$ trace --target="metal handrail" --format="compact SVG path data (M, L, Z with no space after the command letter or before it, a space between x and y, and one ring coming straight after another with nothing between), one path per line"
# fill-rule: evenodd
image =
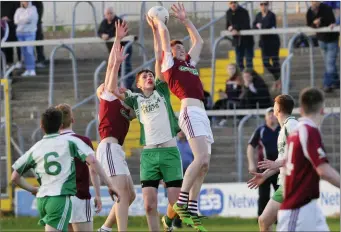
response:
M238 178L238 182L242 182L243 180L243 160L244 154L243 150L244 132L244 125L249 119L254 118L258 118L257 121L259 120L259 115L250 114L243 117L238 126L238 136L237 155L237 162Z
M52 51L50 57L49 79L49 94L48 105L49 107L53 105L54 96L53 92L54 82L54 63L56 51L61 48L64 48L69 51L72 62L73 79L74 85L74 96L75 100L78 100L78 86L77 67L77 63L75 54L71 47L67 46L69 45L61 44L63 45L56 46Z
M288 72L287 68L288 64L292 58L293 56L293 54L289 54L285 59L282 64L281 69L281 78L282 90L282 94L288 94L289 91L287 87L289 86L289 84L287 85L286 81L287 83L286 73L288 73Z
M85 134L86 137L90 138L91 129L92 127L95 123L98 124L98 121L95 117L94 119L90 121L87 125L86 129ZM96 137L98 138L96 138L98 142L100 140L98 134L98 129L96 133L97 134Z
M295 39L300 36L304 36L308 41L309 47L309 51L310 69L310 83L311 87L314 87L314 80L315 76L314 67L313 48L314 47L312 39L304 33L300 32L301 33L296 33L289 41L288 48L288 52L289 54L293 54L293 47ZM287 67L286 80L286 93L287 95L289 91L290 79L291 67L291 63L289 59Z
M12 65L9 69L7 69L4 75L4 79L8 79L10 74L14 71L16 67L14 66L16 65Z
M7 67L6 68L7 64L6 57L4 53L1 51L0 52L0 56L2 65L1 70L1 75L4 76L5 76L6 71Z
M339 122L340 120L340 113L336 113L332 112L325 115L324 116L320 124L320 130L322 130L323 123L324 123L327 118L332 118L333 121L330 126L331 128L331 132L334 137L335 133L335 125L334 127L335 117ZM336 157L335 154L336 152L335 143L333 140L332 146L333 162L333 163L337 163ZM333 111L333 108L332 109Z
M131 41L127 43L124 48L123 54L126 54L128 49L129 48L134 44L138 45L140 48L142 52L143 58L143 63L145 63L147 59L147 52L145 48L140 42L136 41ZM126 63L126 59L122 61L121 68L121 76L120 81L124 80L125 75ZM149 69L151 68L149 67L148 67Z
M104 67L105 67L106 63L106 61L102 61L101 63L96 69L94 73L94 90L95 94L99 85L99 74ZM95 105L96 115L99 111L99 99L95 96L94 102L95 100ZM99 134L97 130L96 134L97 142L99 139ZM97 119L96 121L96 116L95 117L96 123L96 128L98 128L99 124Z
M19 147L21 151L24 151L25 148L24 141L22 134L22 132L19 126L15 123L11 123L11 127L17 128L16 129L17 137L19 143ZM6 125L6 123L4 122L0 124L0 134L2 134L2 131L3 129ZM12 137L11 138L12 140Z
M76 13L76 9L79 3L85 2L89 4L91 6L93 14L94 22L95 28L94 26L95 36L97 36L97 24L96 11L95 7L91 1L79 1L78 3L77 1L73 7L72 20L71 37L72 38L76 37L75 36L75 29Z
M4 36L1 40L1 42L5 42L7 39L9 35L9 27L7 22L5 20L4 24L5 22L5 31Z

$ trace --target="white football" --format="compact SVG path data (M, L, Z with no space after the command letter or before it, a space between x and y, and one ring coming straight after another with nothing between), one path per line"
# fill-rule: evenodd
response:
M154 6L148 11L148 15L152 20L157 19L167 24L167 23L169 19L169 13L167 9L162 6Z

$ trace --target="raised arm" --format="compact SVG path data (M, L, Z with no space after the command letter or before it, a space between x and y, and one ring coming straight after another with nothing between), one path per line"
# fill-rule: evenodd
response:
M114 44L112 48L109 56L107 70L105 80L105 88L109 91L113 93L117 91L118 86L117 85L118 82L117 77L120 65L121 64L123 60L120 63L116 61L116 52L121 52L121 46L120 44L123 37L127 34L128 28L126 23L124 22L115 22L116 30L116 36Z
M178 5L175 4L174 3L172 7L173 13L185 26L189 34L192 44L192 46L188 53L191 57L191 58L194 62L198 62L200 57L200 55L203 45L204 42L198 31L189 18L188 18L183 4L178 3Z
M152 30L153 34L154 42L154 50L156 62L155 63L155 71L156 77L163 81L164 80L163 76L161 72L162 54L162 44L160 34L157 28L152 19L147 16L146 17L147 21Z

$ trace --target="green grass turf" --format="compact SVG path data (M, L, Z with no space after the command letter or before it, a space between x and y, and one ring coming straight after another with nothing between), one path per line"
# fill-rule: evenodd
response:
M226 218L212 217L204 220L204 224L209 231L258 231L258 226L256 220L257 219ZM26 217L21 217L17 218L13 217L2 217L0 231L43 231L44 228L38 225L37 226L38 218ZM148 231L147 223L145 217L129 217L128 231ZM328 218L327 220L331 231L340 231L340 218ZM103 223L106 217L95 217L94 222L94 230L97 230ZM176 231L195 231L191 228L186 227Z

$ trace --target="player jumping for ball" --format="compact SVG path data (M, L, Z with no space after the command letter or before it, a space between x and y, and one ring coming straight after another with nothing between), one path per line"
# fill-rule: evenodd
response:
M324 96L322 92L315 88L305 88L300 95L300 103L301 117L298 126L294 132L288 136L285 155L285 165L284 200L280 208L278 215L278 220L277 231L329 231L325 218L317 202L320 195L319 188L321 179L325 180L340 189L340 175L328 162L318 126L323 118Z
M260 231L264 232L267 231L271 231L272 225L276 222L277 216L278 211L283 200L283 188L284 174L283 170L284 158L284 154L286 142L288 136L297 126L298 122L295 117L291 116L294 106L294 102L293 98L289 95L280 95L275 98L274 110L274 114L278 121L281 127L281 129L279 133L277 146L278 150L278 157L276 161L267 160L259 162L258 168L263 169L268 169L261 173L257 173L253 172L254 177L248 181L249 188L254 188L260 186L267 178L279 172L278 181L279 188L277 189L272 197L267 204L263 212L258 219Z
M77 191L76 195L70 198L72 205L71 217L69 224L69 231L93 231L93 209L91 201L90 186L89 179L91 178L94 187L95 193L95 198L94 198L96 210L95 212L98 213L101 211L102 205L100 191L100 187L101 183L96 173L93 169L89 168L88 165L77 158L75 158L76 178L76 183ZM72 125L74 121L73 113L70 105L64 103L56 106L56 108L62 112L62 125L60 131L60 135L65 136L72 136L77 137L93 149L93 147L90 138L76 134L72 129Z
M123 106L121 101L113 94L113 90L117 87L117 77L120 63L115 61L115 47L120 44L121 40L127 32L126 24L124 21L122 26L125 30L117 30L117 28L122 24L116 24L116 33L116 38L109 57L103 92L100 86L97 91L97 95L100 99L99 118L99 128L98 128L101 139L101 141L97 149L97 158L100 162L113 183L115 183L121 196L121 200L119 204L115 204L105 222L98 231L111 231L113 224L117 222L118 231L127 231L128 215L129 206L135 199L135 193L132 180L125 158L125 153L122 148L124 141L129 129L130 121L133 112Z
M129 90L123 90L116 87L113 91L120 99L124 101L125 105L135 111L136 116L140 123L140 144L144 146L141 156L140 173L140 177L144 202L149 229L151 231L160 231L159 220L157 208L157 191L161 178L165 182L168 193L169 205L166 215L162 218L163 225L165 231L172 231L172 222L176 215L172 207L178 197L183 179L181 157L177 146L175 137L179 129L171 104L170 97L170 93L167 84L159 78L155 80L155 76L153 72L149 70L142 70L136 74L136 86L143 91L140 93L133 93ZM154 30L154 42L156 61L155 65L156 77L162 77L161 70L161 42L158 34L152 22L147 17L147 20ZM124 59L123 50L118 43L115 54L115 64L120 65ZM116 28L118 32L125 29L119 23ZM118 82L116 78L115 82Z
M174 14L187 29L191 38L192 46L187 54L181 41L177 40L170 41L170 37L168 29L164 22L160 20L154 19L155 23L158 28L161 39L163 52L162 65L162 71L164 78L173 94L177 96L181 101L181 109L179 117L179 125L181 129L186 135L194 155L194 160L188 168L185 174L180 194L177 202L173 207L176 212L184 223L191 225L196 229L202 231L206 231L201 222L198 212L197 200L203 182L209 168L211 149L211 145L214 141L209 121L204 106L204 93L203 86L199 77L199 73L195 66L198 61L203 45L203 40L195 27L188 17L183 4L173 5L172 8Z
M68 225L70 220L72 205L70 197L76 195L76 178L74 158L78 159L89 164L91 168L99 175L109 188L110 195L117 195L117 190L106 175L104 171L97 161L94 155L95 152L81 140L73 136L62 136L58 133L62 123L62 112L54 107L50 107L42 114L41 125L44 132L44 137L31 148L13 164L12 181L20 187L37 196L37 206L40 217L39 224L45 226L45 231L68 231ZM26 172L33 169L36 174L39 184L39 188L31 186L22 176Z

